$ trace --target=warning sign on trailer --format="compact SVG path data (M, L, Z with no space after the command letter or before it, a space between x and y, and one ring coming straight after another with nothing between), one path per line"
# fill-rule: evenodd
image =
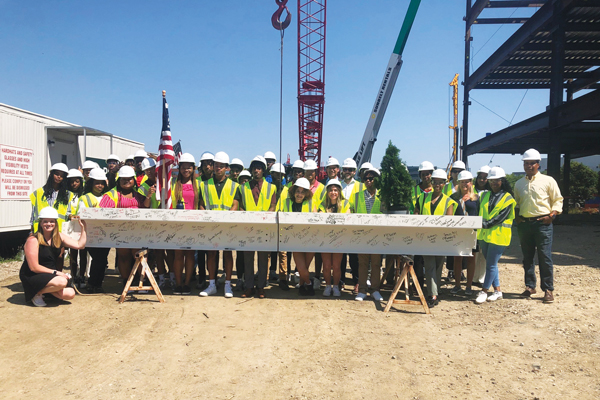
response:
M33 191L33 151L30 149L26 149L12 146L0 145L0 199L7 200L29 200L29 194Z

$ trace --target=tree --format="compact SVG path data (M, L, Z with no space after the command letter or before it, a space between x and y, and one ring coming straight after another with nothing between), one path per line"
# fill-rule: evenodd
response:
M408 210L411 202L411 190L414 184L407 168L399 156L400 151L390 140L384 156L381 162L381 175L380 184L381 188L380 193L381 199L389 211Z
M506 178L512 188L514 189L514 186L517 181L523 177L523 175L507 174Z
M587 200L593 197L597 193L598 174L590 168L578 162L573 161L571 162L569 196L573 198L573 201L582 205ZM564 175L563 171L565 167L561 168L560 183L561 188L564 188L564 183L562 178Z

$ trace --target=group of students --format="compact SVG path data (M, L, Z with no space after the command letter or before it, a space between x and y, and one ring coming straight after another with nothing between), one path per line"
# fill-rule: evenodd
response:
M288 182L285 169L272 152L253 157L248 168L237 157L231 160L225 152L205 153L201 156L196 173L196 160L190 153L180 155L177 174L170 189L171 209L222 211L264 211L380 214L386 211L375 183L381 172L369 163L362 164L359 172L360 180L355 179L357 164L348 157L341 165L335 158L329 158L326 165L327 177L321 181L317 179L318 165L312 160L294 162ZM86 249L92 258L86 290L93 293L101 292L110 248L85 248L85 231L78 243L59 233L64 222L77 217L79 210L85 207L124 208L160 208L161 204L156 198L156 162L142 150L122 162L114 153L107 158L107 172L87 160L80 170L69 170L65 164L53 164L46 184L32 193L32 233L25 246L26 259L20 273L27 299L39 306L44 304L41 294L48 293L66 299L75 294L67 286L62 271L65 247L71 247L71 273L77 283L84 279ZM477 251L485 258L485 279L475 302L495 301L502 298L497 263L511 240L511 227L515 214L515 201L503 168L481 167L475 179L460 160L454 163L448 181L446 171L434 168L432 163L425 161L419 165L420 182L413 189L411 213L423 215L480 215L484 225L478 232ZM299 296L315 295L315 285L324 279L323 296L340 297L349 263L356 301L363 301L370 294L375 301L384 300L380 293L382 256L378 254L357 254L294 252L292 256L296 269ZM191 279L198 279L202 297L216 295L219 251L153 250L153 258L158 270L159 286L164 287L170 280L174 294L191 294ZM241 297L266 297L265 288L268 284L269 260L272 268L279 266L279 287L289 291L288 275L291 271L287 253L237 251L235 263ZM427 289L429 307L437 306L442 270L446 256L417 256L415 261L422 258L424 269L417 268L417 273ZM461 291L460 282L464 263L467 270L466 295L471 295L476 257L448 257L448 268L454 270L455 286L451 291L454 295ZM129 277L137 249L118 248L116 265L124 282ZM224 297L233 298L232 278L234 263L233 252L224 250L222 254L224 277ZM310 279L309 266L315 260L315 278ZM78 272L76 251L80 252L80 267ZM208 270L208 285L202 285L206 278L206 266ZM52 251L41 251L41 246L50 247ZM50 214L54 220L54 225L47 222ZM45 279L31 278L41 274ZM258 267L255 272L255 256Z

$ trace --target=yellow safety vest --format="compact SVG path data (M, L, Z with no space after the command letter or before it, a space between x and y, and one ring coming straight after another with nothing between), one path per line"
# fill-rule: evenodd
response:
M313 204L312 199L308 201L303 201L302 206L301 212L314 212ZM287 197L283 203L284 205L282 210L280 211L287 212L292 212L292 205L293 203L291 198Z
M175 190L176 184L176 180L172 182L171 189L171 207L176 210L177 204L175 204ZM183 197L183 192L180 200L183 205L183 206L185 210L185 201ZM192 177L191 181L190 179L190 184L194 185L193 184L192 179L195 179ZM197 180L200 185L204 181Z
M313 194L313 198L319 205L325 198L326 193L325 186L325 185L319 182L317 188Z
M203 196L206 210L214 210L223 211L232 209L235 194L239 185L231 180L227 178L221 193L221 197L219 198L214 182L213 177L207 181L202 181L200 184L200 190Z
M364 193L367 189L355 192L350 199L350 208L353 213L367 214L367 210L366 205ZM381 202L379 196L379 191L377 190L375 194L375 198L370 214L382 214L381 209Z
M82 202L84 206L88 208L95 208L99 207L99 205L100 201L91 192L86 194L79 198L76 215L77 214L79 214L79 211L81 207Z
M239 187L242 201L242 206L245 211L268 211L270 207L271 203L272 196L276 196L276 190L275 186L268 182L263 178L263 182L259 196L258 203L255 203L250 186L249 182L247 182L242 186Z
M43 208L50 207L45 196L43 187L40 187L30 194L30 199L33 211L33 232L37 232L39 223L38 215ZM57 211L59 216L58 221L59 231L61 231L63 222L67 222L67 218L71 213L71 202L73 201L74 195L72 192L68 191L68 200L67 204L55 204L55 208Z
M514 209L516 202L512 196L506 192L494 207L491 212L488 211L489 207L489 201L491 194L488 190L481 196L480 210L480 214L485 222L498 215L501 211L507 207L511 207L511 210L506 220L500 224L487 229L480 229L478 232L477 239L485 241L485 242L502 246L507 246L510 244L512 233L512 223L515 217Z
M289 188L287 185L283 187L278 199L277 206L276 210L281 211L283 211L283 205L284 201L288 198L289 192Z
M428 193L423 193L419 198L419 211L421 215L445 215L448 208L454 205L455 210L457 203L448 196L441 192L441 198L433 214L431 214L431 203L433 192Z
M454 185L452 181L448 181L450 182L446 183L441 192L447 196L450 196L455 192L453 191Z
M114 203L114 208L116 208L118 207L119 195L118 190L117 192L116 188L114 188L104 194L104 196L106 196L110 198Z
M337 213L346 213L350 208L350 204L349 200L342 200L340 207L338 209ZM325 202L323 202L319 205L318 210L321 212L327 212L327 210L325 208Z
M149 192L150 192L150 185L146 182L148 181L145 181L139 186L138 190L138 194L139 193L145 197L147 197ZM156 209L160 208L160 201L156 199L156 195L151 196L151 203L150 208L152 209Z

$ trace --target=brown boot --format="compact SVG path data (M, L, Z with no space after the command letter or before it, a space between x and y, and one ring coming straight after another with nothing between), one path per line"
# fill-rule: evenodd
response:
M546 290L545 293L543 300L543 303L549 304L554 302L553 292L549 290Z
M520 296L524 298L530 299L531 297L531 295L536 293L536 289L535 288L531 288L527 287L525 290Z

